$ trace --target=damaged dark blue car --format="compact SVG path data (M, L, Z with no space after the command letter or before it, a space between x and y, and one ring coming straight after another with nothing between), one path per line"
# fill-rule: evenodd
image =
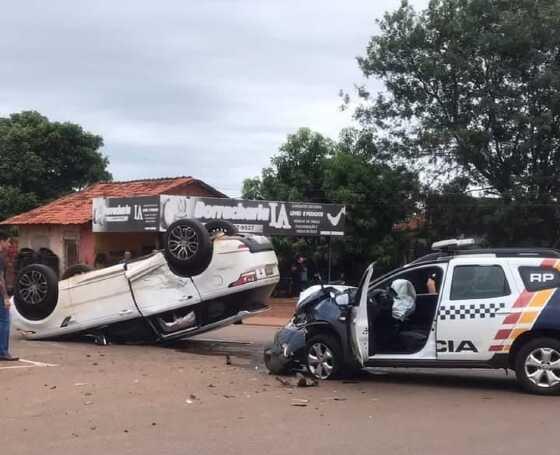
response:
M307 289L301 294L293 317L290 322L276 334L273 344L265 349L264 357L267 368L274 374L282 374L290 371L307 370L316 378L323 379L336 376L344 370L355 369L354 365L343 364L342 359L353 359L352 350L351 324L353 307L351 303L354 299L358 288L345 286L322 286L317 285Z

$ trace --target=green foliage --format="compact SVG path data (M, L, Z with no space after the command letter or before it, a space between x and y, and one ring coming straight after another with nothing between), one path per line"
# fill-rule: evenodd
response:
M10 215L30 210L38 205L38 201L36 195L32 193L23 193L17 188L10 186L0 186L0 220Z
M278 154L272 158L270 168L263 169L261 179L248 179L244 181L243 192L244 197L262 199L292 201L327 202L323 189L324 171L327 160L332 157L336 149L334 142L311 130L302 127L296 134L289 135L287 141L281 146Z
M245 180L243 196L247 198L260 198L270 200L304 201L345 204L347 208L346 237L332 240L333 263L336 264L335 276L342 272L351 280L357 280L368 262L378 260L385 265L398 263L400 255L399 237L391 231L394 224L405 219L413 210L418 189L417 176L401 166L391 166L383 160L371 140L365 140L363 134L353 130L342 131L340 142L335 142L307 129L300 129L297 133L289 136L286 142L272 159L271 167L264 169L260 178ZM328 248L327 239L278 237L273 240L284 267L299 253L309 257L324 271L326 266Z
M418 13L404 0L400 9L386 15L379 23L380 33L371 39L365 55L358 60L364 76L381 78L387 90L382 94L372 94L364 86L358 90L363 102L356 111L357 118L368 128L381 128L397 154L431 164L431 170L451 169L469 178L470 182L489 187L489 191L502 197L505 201L556 202L560 184L560 46L560 2L556 0L432 0L426 10Z
M339 261L343 262L347 271L357 260L362 267L367 262L376 259L382 264L393 264L398 262L398 253L397 235L392 231L395 224L402 221L413 212L419 189L416 176L403 167L391 167L384 163L369 161L362 156L340 150L333 156L325 170L324 189L330 201L346 204L347 208L347 239L339 244Z
M263 200L262 191L262 186L261 182L259 178L248 178L243 181L242 191L244 199L257 200Z
M501 198L475 197L466 192L466 179L456 179L438 191L430 190L425 195L425 204L426 224L420 236L426 239L428 243L445 238L469 237L474 236L484 240L486 244L496 247L524 246L529 247L541 246L545 247L558 246L560 235L558 225L554 220L560 218L560 207L521 201L505 201Z
M0 119L0 219L28 210L42 203L100 180L111 180L111 174L107 171L108 161L98 150L104 143L101 137L84 131L80 126L72 123L51 122L45 117L36 112L22 112Z

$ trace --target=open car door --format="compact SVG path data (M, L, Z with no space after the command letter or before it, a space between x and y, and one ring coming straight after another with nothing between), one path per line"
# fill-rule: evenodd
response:
M357 360L363 366L368 359L369 353L369 328L367 308L367 303L369 287L373 274L374 262L365 271L360 285L357 292L352 313L352 318L351 329L353 350Z

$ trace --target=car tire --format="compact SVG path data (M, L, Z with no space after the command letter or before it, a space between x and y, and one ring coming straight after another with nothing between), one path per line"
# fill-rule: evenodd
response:
M556 395L560 393L560 340L553 338L543 337L534 339L529 341L520 348L515 359L515 368L517 380L523 389L529 393L543 395Z
M69 279L70 278L74 276L86 273L88 273L94 270L93 268L85 264L76 264L66 269L61 278L61 280Z
M218 220L213 220L206 223L205 226L208 232L212 235L218 233L223 233L228 236L232 236L238 234L238 230L232 223L228 221Z
M307 368L310 374L317 379L323 380L336 378L341 372L344 362L342 351L340 344L333 336L326 334L319 334L310 338L306 344L305 357Z
M16 309L21 316L26 319L36 321L42 320L50 316L56 307L58 300L58 279L55 272L48 266L40 264L33 264L25 267L17 274L14 292L14 302Z
M167 230L164 237L164 254L173 272L183 276L193 276L202 273L208 266L211 260L213 251L210 236L203 224L196 220L186 219L177 221L171 224Z

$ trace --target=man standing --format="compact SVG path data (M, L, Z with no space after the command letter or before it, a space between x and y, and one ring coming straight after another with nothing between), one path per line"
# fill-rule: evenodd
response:
M293 291L297 297L307 286L308 278L308 269L306 264L305 259L302 255L297 255L295 264L292 267L292 274L294 287Z
M7 291L5 279L5 264L4 255L9 245L9 238L4 232L0 232L0 361L16 361L20 359L11 355L9 351L10 325L10 300Z

